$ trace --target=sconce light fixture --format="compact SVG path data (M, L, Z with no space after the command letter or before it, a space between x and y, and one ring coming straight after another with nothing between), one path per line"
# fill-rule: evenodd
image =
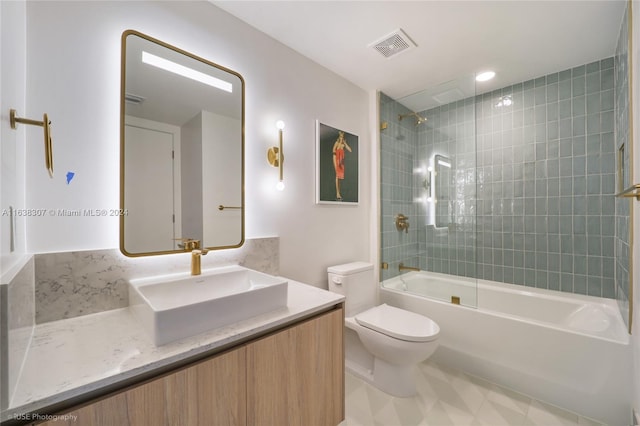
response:
M274 146L269 148L267 154L268 161L270 165L274 166L279 168L279 181L276 187L279 191L283 190L285 186L283 180L283 164L284 160L283 149L283 130L286 124L281 120L276 121L276 127L279 132L279 147Z
M10 124L12 129L17 129L17 123L20 123L28 125L33 125L43 127L44 135L45 165L51 178L53 178L53 160L52 143L50 127L51 123L46 113L43 114L43 120L41 121L18 117L15 109L10 109Z

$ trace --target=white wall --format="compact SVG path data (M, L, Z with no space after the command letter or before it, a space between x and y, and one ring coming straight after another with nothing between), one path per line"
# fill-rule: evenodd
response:
M15 130L10 127L8 111L12 108L17 110L18 116L24 116L25 112L26 34L26 8L24 2L0 2L0 61L2 65L0 73L0 104L3 108L0 112L1 121L0 152L1 167L0 172L0 212L6 213L10 206L16 209L25 208L24 158L26 141L25 136L29 130L27 126L21 125ZM25 218L20 216L15 218L13 232L11 217L5 214L0 214L0 268L3 283L9 282L13 277L4 274L12 271L17 272L21 265L21 260L25 252ZM40 130L40 142L42 139L42 130ZM14 232L12 245L11 233Z
M48 179L45 169L41 144L30 144L27 153L27 205L41 208L114 208L118 206L120 37L124 29L135 29L243 74L246 84L246 238L280 235L281 274L320 287L326 284L326 267L332 264L359 259L369 260L371 216L370 162L372 145L369 130L368 96L366 92L206 2L46 2L27 3L28 52L27 91L28 113L36 116L47 111L53 122L55 180ZM314 201L315 118L360 136L361 186L360 205L356 207L316 206ZM118 223L116 218L84 218L44 217L28 221L27 247L30 252L44 252L118 247ZM286 122L284 141L286 190L276 192L277 171L266 162L266 148L277 143L275 123L279 118ZM77 173L69 186L64 178L68 170Z

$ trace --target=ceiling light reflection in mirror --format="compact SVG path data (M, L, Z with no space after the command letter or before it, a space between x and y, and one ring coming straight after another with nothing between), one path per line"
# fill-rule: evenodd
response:
M142 62L176 74L208 85L232 93L232 84L220 79L211 76L168 60L145 51L142 51Z

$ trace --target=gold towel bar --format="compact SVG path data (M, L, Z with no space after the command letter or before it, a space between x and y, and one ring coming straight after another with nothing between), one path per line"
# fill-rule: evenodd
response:
M617 197L634 197L638 200L640 201L640 184L635 184L619 193L614 196Z
M228 206L220 205L219 204L218 209L222 211L222 210L229 209L242 209L242 207L238 206Z
M50 127L51 123L46 113L43 114L43 120L40 121L18 117L15 109L10 109L10 124L12 129L17 129L17 123L22 123L22 124L39 126L43 127L44 135L45 163L45 165L49 173L50 177L53 177L53 160L52 143Z

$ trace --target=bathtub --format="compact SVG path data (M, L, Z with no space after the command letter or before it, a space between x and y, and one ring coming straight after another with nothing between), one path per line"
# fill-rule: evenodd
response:
M629 335L614 300L566 293L421 271L409 273L381 282L380 302L429 316L441 326L440 347L432 357L436 361L480 377L543 401L614 426L631 424L631 369L632 363ZM451 296L459 296L460 306L451 302Z

